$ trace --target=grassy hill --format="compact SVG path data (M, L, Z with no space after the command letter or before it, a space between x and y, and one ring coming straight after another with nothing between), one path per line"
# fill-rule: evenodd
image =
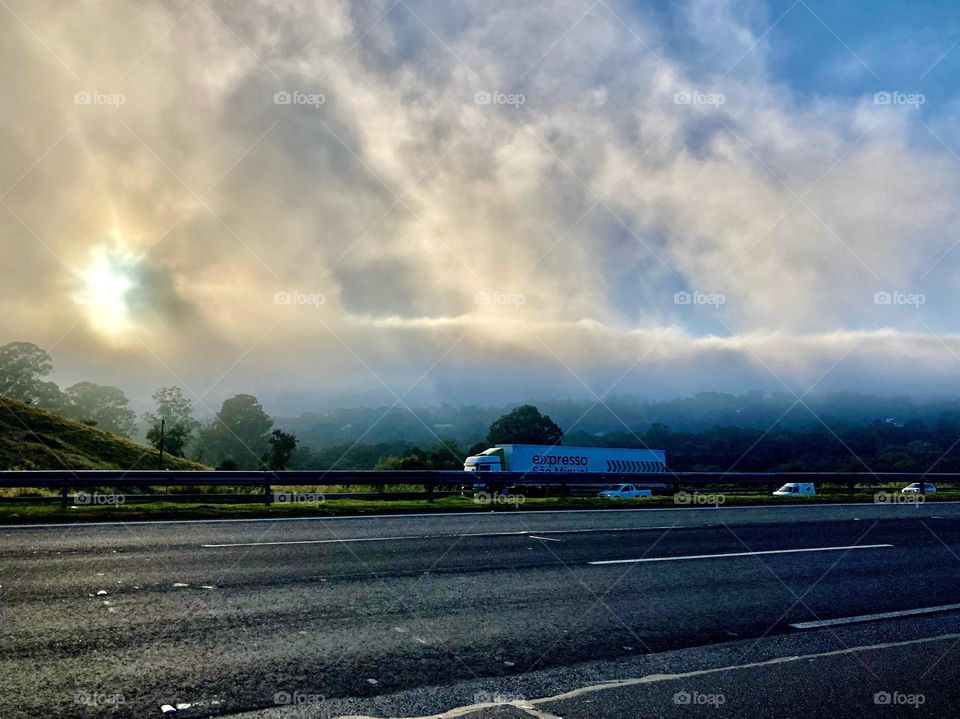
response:
M158 453L155 449L17 401L0 396L0 469L7 470L50 469L156 469L158 465ZM209 469L204 466L187 460L165 455L164 466L175 469Z

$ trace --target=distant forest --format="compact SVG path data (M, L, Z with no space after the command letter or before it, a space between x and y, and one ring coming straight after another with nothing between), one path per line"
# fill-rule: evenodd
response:
M883 397L841 392L807 397L800 403L795 396L753 392L737 396L710 392L683 399L658 402L617 398L598 403L571 401L537 401L536 406L564 430L564 445L647 447L666 450L669 466L676 471L778 471L797 470L878 471L960 471L960 399L933 399L920 402L904 397ZM338 409L325 414L304 414L296 418L274 418L278 426L295 434L302 442L291 460L296 468L362 469L374 467L385 458L408 458L408 467L454 468L463 456L483 445L490 424L511 407L442 406L412 410L380 408Z
M201 421L194 416L193 398L180 387L160 387L153 393L154 408L138 419L122 389L83 381L62 389L48 378L54 367L48 352L29 342L13 342L0 346L0 395L48 410L105 431L162 446L167 453L221 468L257 469L461 469L464 457L494 443L519 441L517 437L537 438L535 443L551 443L561 438L564 444L666 449L668 466L677 471L823 471L960 471L960 398L918 400L851 393L818 394L809 397L753 392L740 395L706 392L685 398L658 402L620 397L605 398L601 401L549 400L530 406L442 406L427 408L388 407L340 409L285 418L268 415L255 396L241 393L225 400L214 417ZM491 426L505 422L506 430L494 432Z

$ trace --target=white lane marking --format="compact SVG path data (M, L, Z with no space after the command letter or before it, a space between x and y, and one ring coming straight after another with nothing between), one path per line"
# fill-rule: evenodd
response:
M672 526L649 527L614 529L603 528L594 530L588 529L566 530L547 530L533 536L529 531L521 531L449 534L410 535L387 537L302 540L276 541L243 543L203 544L199 546L207 548L218 548L309 544L325 544L359 542L449 538L453 539L493 537L526 537L548 541L562 542L564 540L539 535L577 533L606 532L619 532L665 530L677 528Z
M675 681L742 670L760 669L771 666L843 656L859 652L878 651L922 644L960 640L960 633L949 633L931 637L852 647L802 655L794 655L737 665L731 665L671 674L661 673L626 679L608 681L582 687L548 697L510 702L508 705L521 709L573 699L586 695L629 687ZM506 705L489 702L456 707L439 714L406 718L411 719L452 719L469 715L487 708ZM370 715L339 716L338 719L381 719Z
M613 560L593 561L587 563L593 565L602 565L632 563L661 562L736 557L796 553L853 550L894 547L892 544L875 544L871 545L859 545L792 549L780 550L770 550L715 554L689 555L684 556Z
M386 537L364 538L329 539L311 540L297 540L241 543L215 544L202 544L201 547L210 548L249 547L256 546L298 545L307 544L327 544L344 543L365 542L388 541L423 539L428 537L420 535L413 535L409 536Z
M797 629L811 629L888 619L951 611L960 610L960 603L904 610L894 611L823 620L793 623L788 626Z
M539 534L559 534L592 533L626 532L677 529L715 529L720 527L717 525L688 525L684 526L676 525L668 525L664 526L634 527L613 528L609 528L554 530L548 530L540 531Z
M66 527L77 528L92 526L166 525L177 524L260 523L307 521L342 521L418 518L469 517L490 517L501 518L505 516L537 514L551 515L562 514L620 513L633 512L689 512L744 511L748 512L758 509L774 509L793 510L810 509L827 510L838 507L902 508L906 506L898 503L871 504L869 500L858 502L809 504L689 507L652 507L613 509L531 510L512 510L507 513L481 511L455 512L437 512L423 513L304 517L276 517L212 519L137 520L93 522L80 521L68 522L0 525L0 530L33 529L48 529L61 530ZM937 500L936 506L960 504L960 500Z

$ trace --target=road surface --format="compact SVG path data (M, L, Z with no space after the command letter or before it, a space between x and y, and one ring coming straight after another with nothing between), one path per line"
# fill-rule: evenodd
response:
M212 521L0 528L0 717L161 716L161 705L180 706L177 717L417 717L448 713L478 717L771 716L946 716L960 698L960 504L933 503L923 506L875 505L485 514L295 520Z

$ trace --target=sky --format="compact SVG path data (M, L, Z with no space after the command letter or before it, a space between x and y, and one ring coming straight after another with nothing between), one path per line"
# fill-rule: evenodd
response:
M182 385L202 409L238 392L254 393L276 415L350 404L499 403L546 397L677 396L704 390L806 393L843 389L914 395L960 393L960 342L954 312L960 266L960 102L960 18L947 2L695 0L656 3L631 0L357 0L164 1L4 0L0 5L0 244L0 341L31 340L51 352L61 386L84 380L119 386L141 404L157 386Z

